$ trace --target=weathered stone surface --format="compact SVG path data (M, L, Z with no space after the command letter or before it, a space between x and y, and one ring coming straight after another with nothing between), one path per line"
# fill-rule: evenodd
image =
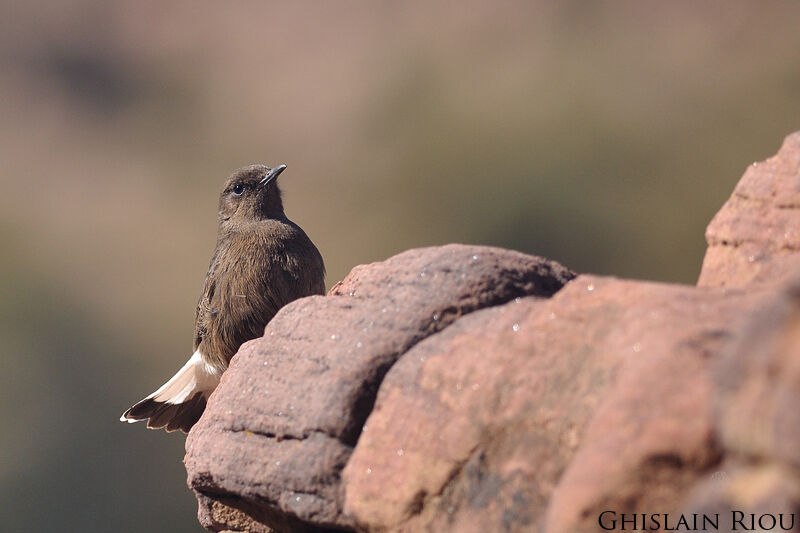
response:
M227 505L223 502L221 498L213 499L198 493L197 495L200 512L198 516L200 523L206 528L213 531L245 531L249 533L273 533L273 529L252 519L248 514L243 511ZM256 509L255 514L259 514Z
M707 476L690 496L686 505L690 512L719 512L724 525L732 529L734 517L731 510L740 510L748 520L750 514L785 514L784 527L789 525L788 516L800 506L800 379L800 277L796 277L782 287L769 301L750 316L724 354L715 361L712 375L717 393L715 401L719 439L726 454L726 462ZM800 531L800 518L795 518L792 531ZM746 521L736 524L741 531L750 523Z
M699 285L775 288L775 294L768 303L753 312L720 357L716 358L713 368L717 438L724 453L724 461L697 484L687 497L685 512L720 514L719 530L757 530L759 516L765 515L768 527L770 514L787 520L778 525L789 527L789 518L800 506L800 393L800 237L800 131L787 137L778 155L748 168L731 197L709 226L707 234L709 244ZM800 519L795 519L790 530L800 532Z
M761 300L742 291L727 292L582 275L549 300L528 299L472 314L408 351L385 377L375 408L343 474L346 489L345 509L365 531L590 531L596 528L597 510L612 503L636 512L653 505L676 509L687 487L720 458L713 441L713 408L708 359L734 331L743 312ZM656 480L659 490L646 490Z
M770 302L751 317L749 323L737 338L726 357L718 361L715 375L719 393L720 435L728 448L742 455L767 457L790 464L800 470L800 276L788 284Z
M698 282L698 286L743 287L758 284L774 285L777 280L789 277L800 268L796 253L800 250L800 131L786 137L778 154L762 162L752 164L746 171L730 198L708 226L705 237L709 245Z
M710 473L690 491L682 512L687 515L695 513L712 517L717 516L717 528L710 531L800 531L800 517L796 516L792 519L792 513L797 513L797 507L800 500L800 480L796 472L771 461L760 463L745 464L737 459L731 459L719 465L718 469ZM777 518L778 526L773 526L771 516Z
M763 304L764 293L694 289L689 287L640 287L636 300L619 301L625 315L617 325L610 325L609 343L596 347L600 351L627 352L611 386L605 391L604 400L586 427L583 443L553 493L547 514L547 532L572 531L590 531L598 528L598 514L607 509L630 513L664 513L678 510L688 490L722 459L723 453L716 442L714 413L715 397L711 371L713 362L740 328L745 317Z
M249 514L254 520L280 530L298 531L305 525L344 527L352 523L342 512L343 489L338 480L352 451L384 375L397 358L422 339L442 329L461 316L481 308L501 304L520 296L550 296L574 275L557 263L519 253L486 247L451 246L409 251L377 264L358 267L326 297L310 297L287 305L269 324L263 338L249 342L240 349L211 399L203 416L188 436L186 463L191 487L200 494L220 500ZM219 528L206 504L200 515L206 527Z

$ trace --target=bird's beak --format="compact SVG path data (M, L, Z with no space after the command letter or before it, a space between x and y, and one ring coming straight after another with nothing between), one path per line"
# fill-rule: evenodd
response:
M276 178L287 168L285 164L281 164L270 169L259 183L260 186L265 186Z

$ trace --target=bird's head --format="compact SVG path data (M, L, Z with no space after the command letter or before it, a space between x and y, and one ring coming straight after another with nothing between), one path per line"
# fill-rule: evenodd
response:
M220 196L219 207L219 219L221 225L233 225L266 219L285 219L281 195L277 182L277 178L287 165L280 165L273 167L259 164L240 168L228 178Z

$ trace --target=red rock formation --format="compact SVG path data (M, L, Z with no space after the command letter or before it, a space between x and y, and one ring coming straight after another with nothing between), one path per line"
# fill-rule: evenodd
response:
M750 287L763 284L772 286L800 268L797 260L800 249L800 212L800 174L800 131L786 138L778 154L762 162L753 163L748 168L729 199L708 226L706 233L708 247L698 285L712 287Z
M588 275L577 277L556 263L511 251L454 245L406 252L386 261L356 268L325 297L307 298L286 306L266 328L265 336L242 346L187 441L186 468L200 504L199 521L212 531L545 531L597 531L600 512L664 514L720 513L719 530L730 530L731 510L778 515L800 505L800 262L800 133L790 136L777 156L749 168L731 198L708 227L708 249L698 287L626 280Z
M192 488L199 494L201 524L212 529L230 529L229 511L213 502L227 504L280 531L304 531L308 525L346 527L354 525L353 518L342 513L346 488L341 482L341 473L356 446L384 375L400 357L420 341L448 327L460 317L482 308L502 304L520 297L549 297L575 275L555 262L510 251L484 247L451 245L443 247L409 251L381 263L357 267L325 297L304 298L287 306L268 324L264 337L244 344L209 402L203 417L188 436L186 462Z

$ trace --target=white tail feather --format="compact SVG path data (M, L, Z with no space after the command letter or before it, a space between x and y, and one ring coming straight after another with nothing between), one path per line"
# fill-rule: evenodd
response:
M194 353L183 367L169 380L157 390L142 401L153 400L160 403L179 404L193 398L196 393L201 392L207 397L216 387L219 383L222 371L204 361L199 350ZM123 414L120 420L132 423L139 420L126 418Z

